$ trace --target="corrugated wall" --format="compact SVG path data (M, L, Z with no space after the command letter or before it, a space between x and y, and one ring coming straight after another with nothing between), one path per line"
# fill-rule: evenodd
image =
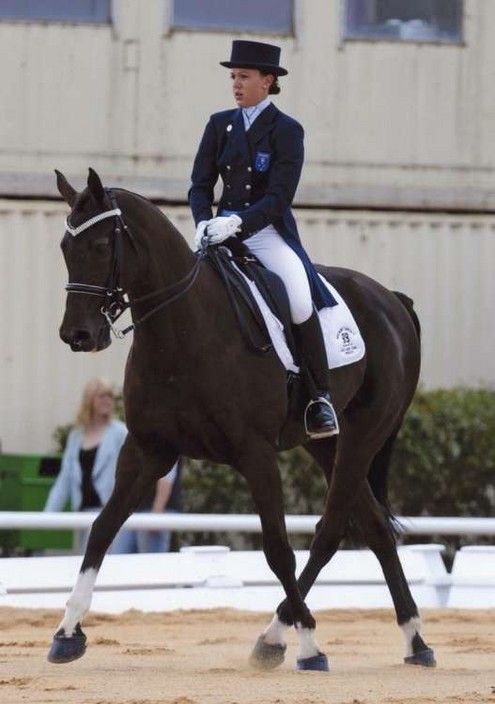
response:
M282 92L273 102L304 125L306 157L304 172L297 196L301 205L419 209L494 210L495 143L493 125L495 110L495 83L493 79L495 8L494 0L464 0L464 41L458 44L376 41L341 41L342 0L295 0L295 36L248 35L252 38L281 44L283 64L290 74L281 80ZM90 166L132 188L150 197L184 202L194 155L210 112L233 107L229 74L218 63L229 56L231 38L247 36L228 32L181 31L166 27L168 0L113 0L114 18L112 25L36 22L0 22L0 42L5 60L0 63L2 106L0 113L0 194L45 197L55 195L54 166L73 177L82 177Z
M299 210L297 216L303 238L314 261L360 269L390 287L402 290L414 299L423 327L423 361L422 383L428 387L447 387L459 384L495 386L495 317L492 310L495 294L493 263L495 259L495 216L446 216L403 213ZM57 337L64 307L66 272L59 246L67 207L59 202L0 201L0 327L2 336L0 366L0 438L5 452L46 452L52 446L51 435L55 427L72 420L85 381L93 375L104 375L121 386L125 360L131 340L115 340L110 348L96 355L72 353ZM193 231L188 209L167 208L167 214L191 242Z

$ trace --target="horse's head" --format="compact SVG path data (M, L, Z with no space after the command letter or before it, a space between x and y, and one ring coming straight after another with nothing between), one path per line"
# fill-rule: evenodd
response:
M66 224L66 230L61 246L69 274L68 292L64 317L60 329L60 338L75 351L98 351L110 346L110 331L108 322L103 313L111 297L111 291L117 284L115 277L116 220L120 212L116 210L103 186L97 173L90 168L86 188L80 194L71 186L63 174L57 171L57 184L59 192L72 209Z

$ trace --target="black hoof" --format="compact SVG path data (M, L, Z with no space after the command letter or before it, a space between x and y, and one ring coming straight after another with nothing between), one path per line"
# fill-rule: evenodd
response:
M55 634L48 656L48 662L59 664L71 662L83 656L86 650L86 637L78 623L75 634L71 636L66 636L62 628Z
M299 659L297 661L296 669L300 671L329 671L329 665L327 657L325 654L320 652L318 655L307 658Z
M434 652L430 647L426 649L421 651L410 656L404 658L405 664L412 665L418 665L426 667L436 667L436 662Z
M257 641L249 659L250 665L258 669L265 670L274 669L283 663L286 649L286 645L265 643L264 636L260 636Z

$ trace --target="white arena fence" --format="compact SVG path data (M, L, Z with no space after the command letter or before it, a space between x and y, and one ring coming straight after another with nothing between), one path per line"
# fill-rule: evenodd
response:
M204 531L261 532L259 516L250 514L165 514L135 513L125 523L123 528L133 530L161 530L168 529L177 531L200 532ZM397 517L404 534L417 535L474 535L495 536L495 518L469 517ZM96 515L85 512L56 512L0 511L0 529L16 529L77 530L91 527ZM289 533L313 533L320 516L310 515L286 515L287 529Z
M179 553L107 555L98 576L91 610L109 613L120 613L132 608L147 611L167 611L179 609L231 608L271 612L285 595L261 551L232 551L225 545L183 547ZM441 556L445 546L437 544L406 545L398 548L399 557L414 597L420 608L495 608L495 546L469 546L461 548L455 555L452 571L448 573ZM6 557L0 559L0 606L30 608L62 608L71 592L81 565L81 555ZM339 550L321 572L307 599L308 605L312 610L343 608L392 608L392 603L380 565L372 551L364 550ZM260 532L260 523L257 515L155 514L132 515L123 527L136 530L163 529L190 531L229 531ZM418 517L399 518L405 533L420 535L495 535L495 518ZM0 512L0 529L78 529L90 527L96 515L85 513ZM286 516L288 531L292 533L313 533L318 516ZM309 551L295 551L298 574L309 557Z

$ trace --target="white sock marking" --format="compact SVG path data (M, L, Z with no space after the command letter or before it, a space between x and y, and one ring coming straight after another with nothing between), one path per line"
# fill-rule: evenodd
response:
M95 568L90 568L84 572L80 572L75 585L67 602L65 614L58 628L62 628L67 636L71 636L77 624L88 610L91 603L91 599L98 572Z
M420 636L421 632L421 621L419 617L414 617L407 622L401 625L401 628L403 632L405 643L405 658L413 655L412 641L417 632Z
M280 621L276 614L269 625L263 633L264 638L265 642L271 645L279 644L281 645L285 645L285 634L288 627Z
M299 641L299 646L298 659L305 659L316 656L321 652L315 637L315 630L313 629L303 628L300 623L296 623L296 629Z

